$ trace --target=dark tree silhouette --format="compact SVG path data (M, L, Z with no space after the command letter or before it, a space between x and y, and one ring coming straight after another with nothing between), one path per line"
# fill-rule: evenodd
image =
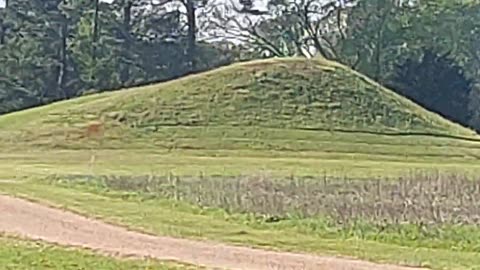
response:
M470 93L472 90L472 82L464 73L461 67L457 65L449 53L440 55L431 49L427 49L420 58L411 57L394 67L393 74L389 79L389 86L401 94L430 110L435 112L451 120L466 126L469 126L470 114L468 107Z

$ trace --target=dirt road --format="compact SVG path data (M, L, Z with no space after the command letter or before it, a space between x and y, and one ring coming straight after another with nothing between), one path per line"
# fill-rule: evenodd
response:
M128 230L57 209L51 208L19 199L0 195L0 232L41 240L62 245L75 246L87 248L112 255L147 257L153 257L162 260L172 260L219 269L247 269L251 270L282 269L348 270L412 270L412 268L373 264L371 263L331 257L322 257L289 253L272 252L254 249L165 237L157 237L134 232Z

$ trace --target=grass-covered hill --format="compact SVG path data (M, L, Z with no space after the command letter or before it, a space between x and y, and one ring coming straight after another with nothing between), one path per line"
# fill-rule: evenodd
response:
M149 172L164 173L172 171L179 174L191 175L199 173L229 175L247 174L266 171L277 174L319 175L326 171L334 173L347 172L351 176L399 175L413 169L434 169L449 170L459 168L474 172L480 168L480 141L473 132L424 109L342 65L327 61L290 58L263 60L238 64L164 83L112 92L94 94L45 106L0 116L0 172L6 177L17 175L89 173L92 153L98 156L95 160L97 173L142 174ZM87 128L94 121L105 123L105 134L101 139L85 136Z
M466 136L473 135L472 131L450 122L379 85L367 78L339 64L322 60L308 60L296 58L264 60L242 63L164 83L113 92L96 94L11 114L0 117L0 126L3 143L32 143L38 145L54 145L67 147L82 142L82 133L89 121L104 121L106 128L104 143L108 146L108 141L127 142L143 138L164 138L163 133L178 129L193 128L190 136L198 136L198 128L217 130L220 137L233 130L246 130L254 128L293 130L308 130L370 132L383 134L402 133L440 134ZM244 139L255 135L244 133L236 136Z

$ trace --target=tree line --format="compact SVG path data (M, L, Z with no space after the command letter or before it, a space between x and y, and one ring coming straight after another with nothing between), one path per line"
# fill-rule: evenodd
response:
M341 62L367 75L427 108L464 125L480 130L480 71L479 28L480 5L479 1L453 0L264 0L35 0L5 0L0 11L0 114L78 96L94 91L104 91L167 80L239 61L258 58L291 56L322 57Z

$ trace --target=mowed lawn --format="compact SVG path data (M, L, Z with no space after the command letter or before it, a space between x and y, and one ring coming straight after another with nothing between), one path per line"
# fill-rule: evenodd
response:
M116 258L97 255L90 251L55 246L40 242L28 241L0 235L0 269L11 270L37 270L58 269L67 270L90 269L115 270L147 269L156 270L169 270L196 269L192 267L169 262L167 263L150 260L140 260Z
M202 208L182 203L159 199L148 199L132 194L101 190L93 186L75 187L48 185L43 182L33 181L23 182L0 182L0 192L26 198L73 211L137 230L154 234L202 240L210 240L240 245L258 247L267 249L347 256L379 262L386 262L407 265L430 267L434 269L473 269L480 264L480 256L475 252L453 250L441 248L425 248L414 240L402 239L405 245L398 245L393 235L391 240L377 241L362 240L351 236L347 233L328 231L328 227L322 220L310 219L294 219L276 223L264 223L253 220L247 215L228 213L221 210ZM468 238L469 230L464 230L464 237ZM435 240L430 244L436 244Z
M319 177L326 176L388 180L417 172L447 172L474 175L480 170L480 144L475 141L427 136L392 136L371 134L309 131L293 131L288 139L276 138L274 130L266 130L256 139L241 140L233 134L215 139L215 132L211 129L212 134L192 136L193 131L177 131L171 147L162 145L168 138L159 136L152 144L151 138L145 141L140 138L134 143L108 147L97 141L92 141L83 147L60 149L41 147L8 146L0 151L0 193L23 197L64 208L134 229L160 235L215 241L278 250L345 256L374 261L416 266L423 266L435 269L475 269L474 265L480 265L480 257L477 252L425 247L398 234L381 241L360 239L345 232L330 233L322 219L292 219L277 223L268 224L255 222L249 216L159 199L146 199L126 194L105 191L94 187L66 187L48 184L36 180L47 176L80 174L87 175L150 175L207 176L266 175L270 177L303 176ZM127 262L89 255L84 255L92 261L83 262L91 265L96 263L106 269L135 269L135 265L148 265L149 269L169 269L174 266L144 262ZM20 260L26 263L35 263L39 260L57 269L69 269L68 260L55 261L55 257L68 258L56 254L67 251L52 247L45 253L41 253L28 260ZM461 238L469 239L471 231L460 231ZM431 239L431 245L441 244L441 240ZM14 265L16 269L22 269L23 265ZM85 258L77 256L77 260Z
M417 135L406 136L316 131L234 128L225 128L186 128L166 129L161 133L145 138L139 137L131 142L123 142L90 140L81 144L73 142L68 148L68 143L59 148L30 145L7 145L0 150L0 177L5 178L58 174L114 174L133 175L144 174L165 175L169 174L182 175L221 175L226 176L255 174L309 176L319 176L327 174L333 176L367 178L378 177L383 178L396 177L416 171L432 171L476 173L480 168L480 141Z

